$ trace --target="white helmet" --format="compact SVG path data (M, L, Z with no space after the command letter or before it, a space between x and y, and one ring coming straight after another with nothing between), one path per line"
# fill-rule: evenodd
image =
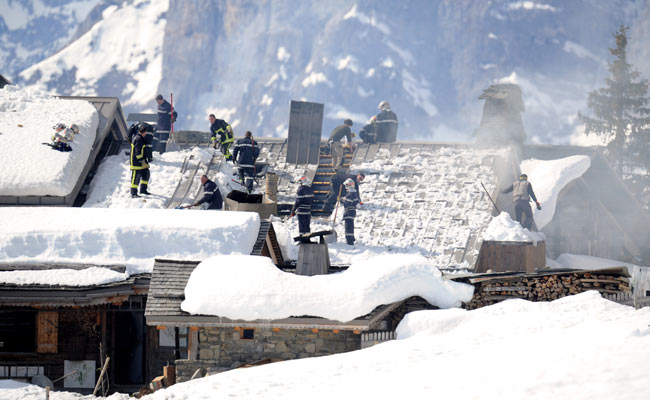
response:
M349 186L354 186L355 184L355 182L350 178L349 178L344 181L344 185Z
M306 186L310 185L310 181L309 180L306 176L301 176L303 177L299 178L299 183L302 185L306 185Z
M390 109L390 105L389 105L388 101L383 101L379 103L378 108L381 110L385 110Z

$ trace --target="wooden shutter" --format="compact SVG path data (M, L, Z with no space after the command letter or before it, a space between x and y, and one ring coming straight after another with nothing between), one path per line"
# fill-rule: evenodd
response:
M58 335L58 312L46 312L42 311L37 313L37 353L57 353Z

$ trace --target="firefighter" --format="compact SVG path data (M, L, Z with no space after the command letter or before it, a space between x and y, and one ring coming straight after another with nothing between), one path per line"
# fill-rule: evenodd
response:
M209 114L209 120L211 124L210 129L210 138L212 147L216 149L218 146L226 161L232 161L232 156L230 150L232 143L234 143L234 137L232 127L225 121L221 119L217 119L214 114Z
M340 191L340 197L342 198L346 193L346 189L344 184L342 183L349 179L353 180L355 184L355 189L359 198L360 198L359 183L363 182L365 178L365 174L361 172L356 174L338 173L332 176L331 181L331 185L330 194L326 202L326 207L333 207L335 204L339 195L339 189Z
M382 143L386 143L395 142L396 140L398 125L397 115L390 109L390 105L386 100L379 103L378 107L381 111L376 117L376 141Z
M169 102L166 101L160 93L156 98L158 106L157 109L158 118L154 138L156 142L155 150L162 154L166 151L167 142L170 134L171 126L176 120L178 114L172 107Z
M349 119L345 119L343 124L336 127L331 133L328 141L330 148L330 152L332 159L332 168L337 169L343 161L344 155L343 145L340 141L346 136L348 147L352 142L353 135L350 128L354 123Z
M377 144L376 129L376 122L377 116L372 116L368 121L361 129L359 132L359 136L362 140L364 144Z
M150 176L149 166L146 159L146 146L145 141L146 127L141 125L138 130L138 133L131 144L130 167L132 173L130 190L132 198L138 198L138 185L140 185L140 194L149 195L148 188L148 183Z
M260 149L256 145L251 132L247 131L244 138L237 141L232 156L233 159L237 164L240 181L244 186L249 194L252 192L255 173L255 161L260 153Z
M345 224L345 235L347 244L353 246L355 241L354 232L354 219L356 216L356 207L360 202L357 190L355 188L355 184L354 180L348 178L344 183L346 190L346 195L341 200L344 207L343 219Z
M198 206L206 202L208 205L206 209L211 210L218 210L222 209L222 205L223 201L221 194L218 187L215 182L211 181L206 175L202 175L200 179L203 186L203 196L201 199L190 205L181 208L189 208Z
M518 181L515 182L507 188L501 191L504 193L512 192L516 218L523 228L530 229L533 221L533 215L531 207L529 203L531 196L536 205L537 210L541 210L541 205L536 196L526 174L521 174Z
M307 177L304 176L299 179L300 184L296 196L296 200L291 213L291 217L298 214L299 234L302 235L310 233L311 207L314 196L314 192Z
M138 134L140 126L145 126L146 132L144 137L145 145L146 145L145 152L145 157L148 164L153 160L153 137L154 127L146 122L138 122L133 124L129 127L128 136L129 143L133 141Z

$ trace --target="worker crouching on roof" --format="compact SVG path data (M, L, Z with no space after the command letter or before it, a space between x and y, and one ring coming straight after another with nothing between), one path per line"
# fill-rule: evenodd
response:
M217 119L214 114L209 114L209 120L211 124L210 129L210 138L212 147L216 149L218 146L226 161L232 161L232 156L230 150L231 145L234 143L234 137L231 125L221 119Z
M356 208L360 201L357 190L355 188L355 182L351 179L347 179L344 183L346 190L346 195L343 197L342 202L344 209L343 219L345 224L345 235L347 244L353 246L355 241L354 232L354 220L356 216Z
M217 184L209 179L206 175L202 175L200 179L203 186L203 196L201 199L190 205L181 208L189 208L198 206L202 204L207 203L208 205L206 209L209 210L218 210L222 209L223 200Z
M537 199L526 174L521 174L519 180L515 182L507 188L502 191L503 194L512 192L516 218L523 228L530 229L533 221L533 215L531 207L529 203L531 196L536 205L538 210L541 210L541 205Z
M314 192L311 186L308 178L304 176L300 178L300 186L297 191L295 204L292 209L291 216L298 215L299 231L300 235L306 234L310 232L311 208L314 196Z

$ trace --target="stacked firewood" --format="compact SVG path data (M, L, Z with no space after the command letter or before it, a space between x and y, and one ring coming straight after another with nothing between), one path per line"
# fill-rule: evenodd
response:
M605 274L600 274L593 272L579 272L555 274L533 275L528 274L505 277L497 277L478 280L470 280L475 287L475 292L471 301L464 306L468 309L474 309L493 304L511 298L519 298L532 301L551 301L566 296L592 290L596 290L605 295L610 295L631 292L628 277Z

